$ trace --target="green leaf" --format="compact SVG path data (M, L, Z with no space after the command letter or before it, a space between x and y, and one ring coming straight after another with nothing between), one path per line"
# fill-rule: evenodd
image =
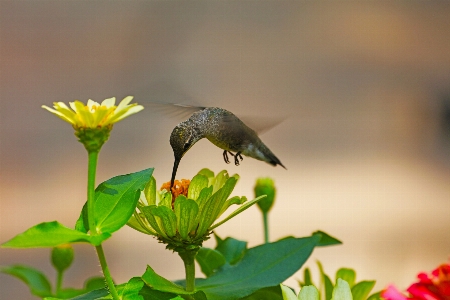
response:
M352 294L350 288L348 284L345 280L339 279L338 278L336 286L333 291L332 298L332 300L352 300Z
M245 203L221 221L215 224L208 229L211 230L212 230L216 228L229 220L247 209L265 197L265 195L263 195Z
M314 235L316 234L321 236L321 238L320 242L318 246L327 246L341 244L343 243L339 240L333 237L322 231L316 231L312 234Z
M156 181L154 177L152 175L150 179L147 183L144 189L144 195L147 201L147 205L155 205L157 204L156 199Z
M141 277L145 284L153 289L164 292L167 292L181 295L190 294L192 293L190 293L185 291L183 287L176 284L166 279L159 275L149 266L148 265L146 271Z
M106 233L96 236L91 236L87 234L64 226L56 221L51 222L45 222L37 225L16 236L1 246L11 248L25 248L48 247L53 247L65 244L79 242L86 242L91 244L97 246L112 235Z
M282 284L280 284L281 292L282 290L282 295L284 300L298 300L298 299L293 290L290 288Z
M310 268L305 268L304 273L304 281L305 285L313 285L312 279L311 277L311 273L309 269Z
M225 257L218 251L213 249L201 247L198 252L195 258L199 264L202 272L208 277L212 275L213 275L214 272L226 263Z
M87 233L89 230L88 216L87 207L87 202L84 203L82 210L78 219L75 225L75 229L78 231L85 233Z
M183 239L187 239L190 232L194 229L197 224L196 221L198 213L198 206L196 202L181 195L177 197L174 205L177 225L178 230L180 235Z
M176 235L176 227L177 222L175 213L172 210L165 206L159 206L157 207L152 207L151 212L155 217L156 218L160 218L162 226L162 228L165 232L168 237L172 237Z
M141 171L125 175L116 176L100 184L95 191L95 206L94 210L95 214L95 221L98 232L104 232L113 233L125 225L135 210L141 191L143 191L151 176L154 168L150 168Z
M0 272L13 276L19 279L25 283L29 287L32 294L41 297L47 297L52 295L50 282L44 274L38 270L27 266L17 265L6 267L1 267Z
M310 237L284 240L255 247L248 250L240 262L228 268L219 270L215 275L205 279L197 279L196 282L197 289L204 291L208 299L225 299L229 300L241 298L251 294L261 288L278 285L297 271L305 262L320 239L319 235Z
M353 269L345 268L340 268L336 273L336 282L337 284L337 279L340 278L344 280L348 283L350 287L353 287L355 283L356 278L356 274L354 270Z
M230 265L234 264L240 260L244 255L247 249L247 242L238 240L230 237L228 237L224 240L223 240L219 243L218 244L215 249L221 253L225 258L227 263L231 264Z
M191 199L196 200L199 196L202 189L208 187L208 179L205 175L198 174L194 176L189 185L188 194L188 198Z
M314 285L310 285L302 287L299 293L298 299L301 300L318 300L320 299L319 295L319 291L317 289Z
M381 296L381 291L376 293L375 293L368 297L367 300L383 300L383 298Z
M375 281L362 281L353 286L351 290L352 295L354 300L366 300L369 295L375 284Z
M139 295L140 290L141 290L144 285L144 282L138 277L132 277L128 282L123 289L121 294L122 298L120 299L125 300L144 300L143 296Z
M241 300L283 300L283 298L281 290L280 285L275 285L277 286L268 287L260 289L256 291L250 295L240 299Z
M87 291L92 291L97 289L106 288L106 282L104 277L96 276L94 277L88 278L84 283L84 289Z

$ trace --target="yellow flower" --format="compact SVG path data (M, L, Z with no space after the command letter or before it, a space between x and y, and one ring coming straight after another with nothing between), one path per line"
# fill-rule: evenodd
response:
M135 103L129 104L133 98L132 96L128 96L121 101L118 106L115 106L115 97L104 100L101 104L89 99L86 105L77 100L69 103L70 109L64 102L54 102L54 109L53 109L44 105L42 107L53 113L67 122L73 125L74 128L96 128L109 126L125 118L142 110L144 107Z

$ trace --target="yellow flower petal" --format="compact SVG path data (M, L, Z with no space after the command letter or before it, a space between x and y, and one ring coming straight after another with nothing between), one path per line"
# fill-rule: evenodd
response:
M54 102L54 109L48 107L44 105L42 107L66 121L79 128L94 128L106 126L113 124L132 114L136 113L144 108L142 106L136 104L138 103L129 104L133 98L132 96L128 96L121 101L117 107L115 105L116 98L114 97L105 99L100 104L90 99L87 101L86 105L80 101L69 102L70 108L62 102Z
M101 106L105 106L107 108L113 107L115 104L116 98L114 97L111 98L107 99L106 98L103 102L102 100Z

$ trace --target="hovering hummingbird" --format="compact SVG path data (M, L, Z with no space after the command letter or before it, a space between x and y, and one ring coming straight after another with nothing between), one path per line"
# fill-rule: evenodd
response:
M170 143L174 153L174 162L171 180L171 189L173 186L177 170L181 159L188 150L198 141L203 138L207 138L212 143L223 150L223 158L226 163L230 163L228 154L234 157L234 162L237 166L243 158L242 154L268 163L274 166L279 165L286 169L280 161L261 140L255 131L250 128L232 113L224 109L215 107L209 107L207 108L198 108L199 110L192 114L190 118L176 126L173 130L170 137Z

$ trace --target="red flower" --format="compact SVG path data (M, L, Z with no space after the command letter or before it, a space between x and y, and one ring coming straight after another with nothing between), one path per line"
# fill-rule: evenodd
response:
M419 280L418 282L412 284L407 290L411 296L408 297L399 292L395 287L391 285L382 292L381 296L387 300L405 300L409 299L414 300L450 300L450 263L446 264L443 264L431 272L431 274L421 273L417 276Z

